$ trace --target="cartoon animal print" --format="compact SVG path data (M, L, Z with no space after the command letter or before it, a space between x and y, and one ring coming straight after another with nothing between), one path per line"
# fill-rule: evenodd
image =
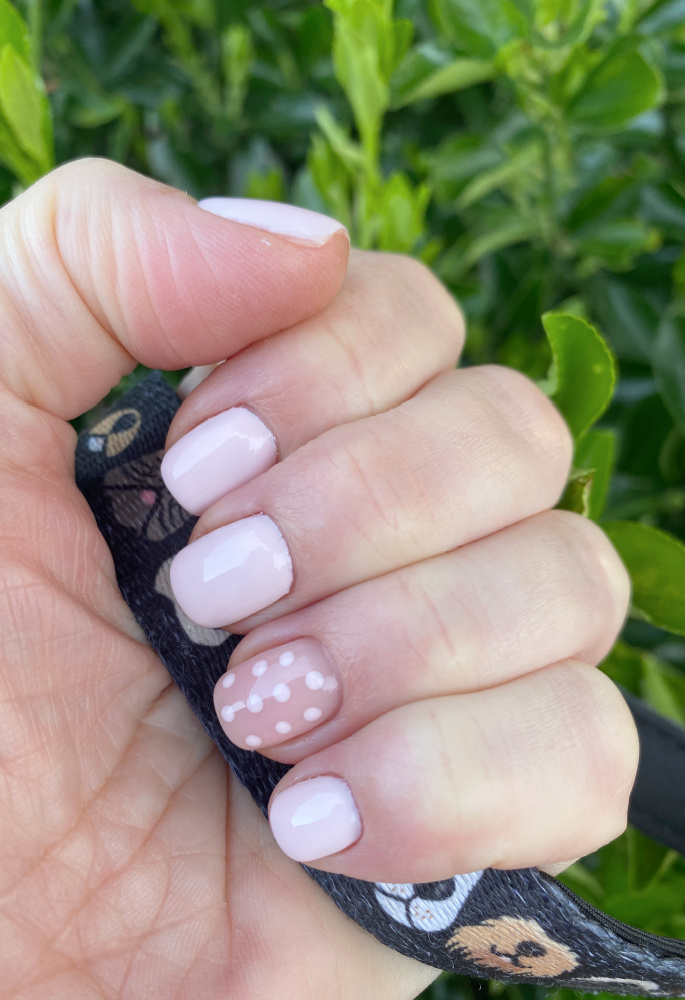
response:
M455 921L467 898L482 876L482 870L473 873L463 874L447 880L430 883L403 884L399 883L376 883L375 895L378 903L387 915L400 924L428 933L449 928Z
M137 435L141 425L141 415L136 409L128 408L111 413L89 430L87 438L87 445L89 452L104 452L108 458L112 458L124 451L132 442Z
M197 645L216 647L224 643L231 635L227 631L200 626L194 622L186 615L178 604L172 591L169 572L171 563L174 559L173 555L163 562L156 575L155 584L156 592L167 598L173 603L176 616L181 626L190 640Z
M627 986L631 988L631 993L635 993L634 986L641 992L658 996L667 995L655 982L634 979L607 977L586 977L588 978L563 980L563 986L574 990L593 991L600 989L605 990L612 986L618 985L622 987Z
M133 530L153 542L160 541L177 530L192 516L176 502L164 485L159 471L163 450L128 462L109 471L103 481L104 489L110 500L114 517L118 523Z
M502 916L476 925L459 927L445 946L450 950L459 950L461 957L480 966L500 969L509 973L540 977L554 977L574 969L579 963L578 957L564 944L550 938L537 921L518 917Z

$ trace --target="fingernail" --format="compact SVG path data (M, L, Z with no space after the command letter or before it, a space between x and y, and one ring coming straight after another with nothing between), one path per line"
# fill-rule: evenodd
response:
M306 863L338 853L353 844L360 838L362 831L360 815L349 787L342 779L326 775L305 780L291 786L275 796L270 805L269 820L274 837L282 851L293 860Z
M277 457L276 441L272 433L254 413L243 407L234 407L205 421L186 434L169 449L161 462L161 475L171 494L186 510L198 515L227 493L252 479L273 465Z
M578 857L574 859L545 865L536 866L542 871L550 875L555 877L575 863L580 860Z
M236 622L272 604L289 591L293 580L292 563L286 543L276 525L267 515L257 514L214 530L188 545L175 556L170 567L170 583L177 602L188 617L199 625L216 628Z
M224 218L276 234L292 242L313 246L322 246L336 233L348 234L346 228L337 220L313 211L284 203L242 198L209 197L198 202L198 207Z
M249 659L228 671L217 683L214 694L215 707L222 727L233 743L246 749L254 749L271 747L300 735L320 725L337 712L341 699L341 686L333 663L318 640L308 636L274 648Z

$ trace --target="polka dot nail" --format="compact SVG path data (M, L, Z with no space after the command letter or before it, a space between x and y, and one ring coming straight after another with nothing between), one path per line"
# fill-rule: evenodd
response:
M223 729L233 743L241 747L254 750L271 747L305 733L329 719L337 712L341 701L341 686L334 666L318 640L306 637L264 652L230 669L217 683L214 694L215 707Z

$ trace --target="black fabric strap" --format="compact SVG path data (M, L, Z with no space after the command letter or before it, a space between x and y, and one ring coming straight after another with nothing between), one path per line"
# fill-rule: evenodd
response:
M367 882L306 868L308 873L341 910L385 945L426 964L483 978L616 994L673 997L685 996L685 942L644 933L609 917L536 868L479 871L428 884L392 884ZM202 725L264 814L272 791L287 768L256 753L239 750L224 735L213 709L213 688L240 637L194 625L176 606L169 583L169 563L187 542L195 520L167 492L158 472L168 427L180 400L156 372L117 402L116 407L78 439L75 477L110 548L122 595ZM681 839L669 841L675 846L683 844L683 783L681 767L685 735L631 697L643 741L643 761L632 805L636 825L647 832L645 817L652 819L655 837L677 829Z
M658 714L643 701L621 688L623 694L632 712L639 733L640 745L640 758L636 780L630 799L629 822L642 832L665 845L685 855L685 729Z

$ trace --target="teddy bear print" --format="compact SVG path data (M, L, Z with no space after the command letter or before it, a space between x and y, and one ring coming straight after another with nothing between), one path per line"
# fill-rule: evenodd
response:
M139 535L144 535L150 542L159 542L177 530L193 516L179 505L166 488L161 478L160 466L164 451L160 450L125 463L109 471L103 479L104 491L110 500L113 515L118 523L133 530Z
M476 925L459 927L445 945L450 951L458 950L461 958L483 967L497 968L509 973L538 977L554 977L574 969L579 963L578 957L564 944L550 938L537 921L518 917L502 916Z

